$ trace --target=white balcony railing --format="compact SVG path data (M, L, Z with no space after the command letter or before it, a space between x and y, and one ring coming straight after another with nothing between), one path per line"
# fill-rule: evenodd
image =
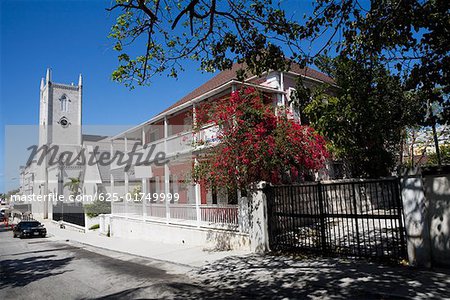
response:
M197 220L197 217L196 206L191 204L170 204L170 218L182 220L193 220L193 221Z
M217 138L219 127L217 126L211 125L207 125L209 126L206 126L200 131L198 136L199 142L208 144L209 145L213 145L217 143L218 142L218 138Z
M167 155L173 155L181 153L188 152L193 150L193 136L192 132L186 132L179 134L167 138Z
M165 204L158 204L152 203L147 205L146 207L147 217L166 218L166 208Z
M170 219L167 219L166 208L166 203L149 203L145 205L147 219L163 219L171 223L176 223L180 221L186 221L190 222L194 225L206 226L215 225L223 226L224 225L237 228L238 224L238 205L198 205L200 219L197 221L197 207L193 204L169 204ZM143 208L142 203L127 203L126 207L124 202L112 202L112 215L121 216L132 218L143 218Z
M140 146L136 149L137 153L142 153L144 158L154 159L156 154L159 152L165 152L165 140L167 143L167 156L171 156L190 152L196 149L200 149L205 147L201 144L206 143L207 146L212 146L218 142L217 136L218 128L217 126L208 125L198 133L197 138L198 144L194 146L194 134L191 132L185 132L169 137L166 139L160 139L156 141L148 143L145 147ZM121 168L122 166L117 165L118 160L116 158L111 164L111 169ZM151 156L148 155L154 145L154 148ZM133 156L133 160L137 160L138 155ZM127 161L128 157L124 157L123 161ZM133 166L137 161L133 161Z
M200 206L201 216L201 221L211 224L238 225L238 205L206 205L204 206Z

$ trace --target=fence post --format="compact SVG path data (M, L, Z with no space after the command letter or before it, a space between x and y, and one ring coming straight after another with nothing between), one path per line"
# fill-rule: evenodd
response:
M405 228L407 235L407 252L409 261L411 265L430 267L431 265L431 256L430 233L428 217L428 202L425 196L422 175L419 168L413 168L404 172L401 184L401 196L403 204L403 209L405 217Z
M317 185L318 194L319 206L320 219L321 243L323 253L327 253L326 240L326 227L325 229L326 224L325 219L325 215L323 199L323 192L322 183L319 181Z
M249 233L250 241L250 248L252 252L263 253L269 250L269 237L268 228L267 205L267 196L264 191L267 185L267 182L261 182L257 184L252 193L250 210L251 208L250 219L250 229Z
M357 247L358 255L360 258L361 254L360 239L359 233L358 215L358 213L356 197L355 183L353 181L352 186L353 202L354 208L355 218L355 229L356 233Z

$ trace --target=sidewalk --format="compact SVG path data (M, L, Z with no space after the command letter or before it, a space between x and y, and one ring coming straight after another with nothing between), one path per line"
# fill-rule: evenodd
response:
M189 246L181 244L167 244L144 240L127 239L115 237L107 237L99 234L98 231L91 231L84 233L67 228L62 230L57 223L47 220L42 221L47 229L49 239L57 241L65 241L67 240L79 243L109 250L135 255L147 258L159 260L179 264L193 268L198 268L210 263L217 261L229 256L242 255L249 253L246 251L205 251L204 247L200 246Z

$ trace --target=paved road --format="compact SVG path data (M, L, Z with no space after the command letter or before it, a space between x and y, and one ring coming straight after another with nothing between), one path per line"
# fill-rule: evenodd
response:
M172 298L186 287L190 290L195 289L184 274L189 270L182 266L94 248L68 242L59 242L51 241L47 238L23 239L13 239L12 232L0 227L0 299L80 299L103 298Z
M302 299L308 298L317 299L450 299L450 270L424 270L395 266L390 267L368 262L313 257L293 259L285 256L266 256L250 255L229 257L195 270L191 270L185 266L147 259L63 241L53 241L47 238L41 239L12 239L12 232L6 232L0 227L0 299L149 299L160 298L193 299Z

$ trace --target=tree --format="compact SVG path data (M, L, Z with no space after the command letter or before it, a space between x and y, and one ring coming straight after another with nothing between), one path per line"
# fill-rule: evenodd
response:
M132 87L136 84L147 84L154 74L164 73L177 78L178 71L183 70L182 59L191 59L199 61L203 70L210 71L229 69L235 60L246 62L248 67L257 73L261 73L269 68L278 69L286 65L283 52L279 43L295 39L294 31L298 26L287 18L284 11L271 5L271 0L248 1L244 0L212 0L208 1L190 0L179 0L172 2L164 0L145 1L141 0L116 0L116 4L107 10L122 9L123 13L118 16L116 24L112 27L110 36L116 41L114 49L121 53L118 57L121 64L113 73L113 79ZM134 58L124 51L127 46L138 43L143 50Z
M12 196L18 194L19 194L20 190L21 189L14 189L9 191L5 194L4 195L5 200L9 202L10 201Z
M450 165L450 144L442 144L444 145L440 145L440 152L441 158L440 156L441 162L441 164L448 165ZM438 165L439 163L438 159L437 154L436 152L433 152L427 155L427 164L430 165Z
M217 129L217 144L206 148L194 168L194 181L204 180L213 186L244 189L254 182L265 181L277 184L303 180L314 170L322 168L328 155L325 145L325 140L310 127L301 125L295 121L285 112L281 110L275 111L271 98L267 95L261 94L252 88L248 88L232 93L230 98L211 103L204 104L196 109L196 123L194 132L198 133L207 124L213 124ZM210 146L207 141L196 141L201 147Z
M63 187L67 187L71 193L71 194L75 196L79 194L81 190L81 181L80 177L73 177L69 178L70 181L65 183Z
M111 212L111 202L107 201L103 201L98 199L96 199L90 204L88 204L84 205L84 210L86 214L89 218L93 218L96 217L101 214L110 214Z
M333 59L324 58L321 62L321 68L334 77L339 88L332 93L322 88L310 91L311 99L304 110L313 127L329 139L332 151L336 158L344 160L348 166L352 176L363 177L376 177L388 175L396 164L396 159L400 151L401 139L406 126L416 123L420 108L416 98L406 92L398 76L394 76L379 63L367 65L344 56ZM308 102L305 98L302 102Z
M377 61L387 65L389 69L397 68L412 91L418 89L428 93L438 88L444 92L434 99L443 108L438 120L442 125L450 119L449 85L450 19L450 2L446 0L382 0L366 2L355 0L313 0L313 12L303 17L286 13L289 7L272 0L179 0L172 2L165 0L118 0L109 10L122 10L111 30L111 37L116 41L115 48L119 53L120 65L113 74L113 79L132 87L136 84L147 84L154 74L166 73L174 78L181 69L184 58L199 61L202 69L208 71L229 69L233 62L245 62L247 70L256 75L269 69L282 70L289 67L290 60L301 64L314 63L321 54L332 53L341 54L357 61ZM135 43L141 50L125 52L126 48ZM311 53L311 45L315 45L318 50ZM137 53L135 59L128 53Z

